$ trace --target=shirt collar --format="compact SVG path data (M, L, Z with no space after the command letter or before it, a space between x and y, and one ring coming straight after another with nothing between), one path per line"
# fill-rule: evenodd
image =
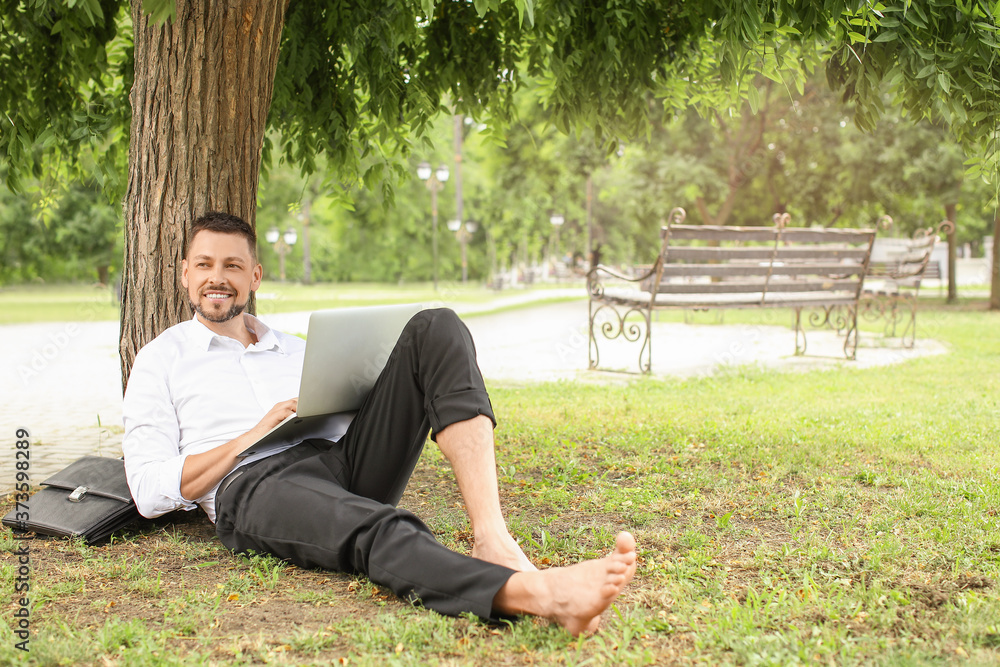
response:
M249 314L244 314L244 319L247 329L255 333L258 341L253 347L259 350L265 350L276 349L282 352L285 352L284 346L271 328L254 316Z
M281 352L285 352L282 342L270 328L257 318L247 313L242 314L245 327L256 335L258 342L247 349L264 350L276 349ZM217 338L221 341L232 340L227 337L217 334L210 329L194 315L191 321L189 335L200 349L208 350Z

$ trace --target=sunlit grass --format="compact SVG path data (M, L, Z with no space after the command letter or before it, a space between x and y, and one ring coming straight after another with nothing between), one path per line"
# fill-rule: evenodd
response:
M305 285L265 281L258 292L257 312L262 314L309 311L331 308L413 302L434 305L458 306L463 305L487 306L499 299L529 292L544 300L546 291L574 286L563 283L538 284L526 289L514 289L498 292L474 283L465 284L442 281L437 292L430 283L395 285L364 283L325 284ZM60 321L115 321L121 316L112 288L81 285L31 285L0 288L0 324ZM586 297L582 283L578 286L580 299Z
M929 307L919 315L920 329L945 344L949 352L882 367L781 372L746 366L691 379L642 378L606 385L567 382L491 387L491 399L498 415L497 458L502 498L512 532L535 563L560 566L606 552L619 529L633 531L641 559L635 580L607 616L601 634L580 640L535 619L497 627L413 608L362 577L299 570L270 557L230 555L206 530L180 522L91 548L62 542L33 543L34 638L30 655L15 653L9 629L0 626L0 664L293 664L297 665L676 664L997 664L1000 660L1000 453L996 440L1000 408L1000 312ZM467 550L470 532L447 460L430 444L402 503L424 519L445 545ZM12 573L16 543L0 533L0 572Z

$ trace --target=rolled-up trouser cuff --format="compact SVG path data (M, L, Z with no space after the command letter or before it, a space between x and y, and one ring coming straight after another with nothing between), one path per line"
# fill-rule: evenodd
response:
M428 414L432 431L431 436L436 442L436 437L439 432L451 424L473 418L479 415L487 415L495 428L497 423L487 391L483 389L468 389L439 396L428 404Z

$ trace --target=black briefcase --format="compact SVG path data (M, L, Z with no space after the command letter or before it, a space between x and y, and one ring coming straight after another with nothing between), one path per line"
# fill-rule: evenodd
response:
M82 537L89 543L99 542L140 517L127 485L123 459L85 456L43 481L39 491L17 506L2 519L2 523L17 532L33 532L40 535L63 537Z

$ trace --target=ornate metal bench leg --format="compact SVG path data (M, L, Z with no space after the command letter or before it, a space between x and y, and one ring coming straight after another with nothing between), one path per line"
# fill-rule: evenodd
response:
M588 353L588 359L589 369L596 369L599 364L599 353L597 345L597 341L594 330L596 313L599 308L595 310L593 301L589 301L589 330Z
M642 373L647 374L651 373L651 310L647 309L643 313L645 320L646 327L645 338L639 357L639 368ZM643 351L645 351L645 363L643 363Z
M806 350L806 338L801 319L801 308L795 308L795 355L800 356L804 355Z
M847 325L847 330L845 338L844 347L845 357L850 360L855 360L859 334L857 322L857 309L847 306L847 313L846 317Z
M916 297L907 295L906 297L900 296L900 299L904 300L909 309L909 318L906 326L900 336L902 346L908 349L912 349L915 345L916 314L917 306Z
M887 316L887 336L891 338L896 337L896 328L900 316L898 307L899 299L899 295L893 295L888 297L890 306L889 312Z
M651 311L647 308L627 304L620 306L625 312L620 312L618 305L590 302L588 354L589 368L594 369L600 365L600 358L597 337L598 329L605 340L613 340L620 337L629 343L641 343L638 358L638 368L643 373L649 373L651 368ZM635 312L642 317L642 322L626 320ZM645 332L641 330L645 323Z

